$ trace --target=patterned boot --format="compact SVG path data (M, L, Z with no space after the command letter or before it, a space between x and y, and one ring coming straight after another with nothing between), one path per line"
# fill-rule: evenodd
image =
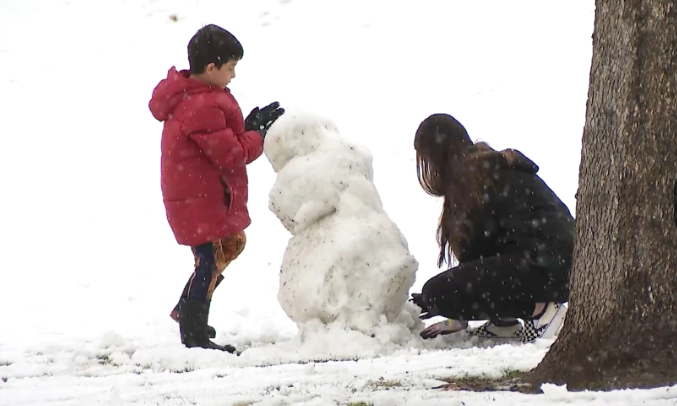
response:
M523 327L518 319L500 319L494 322L488 321L479 327L469 330L466 334L482 338L498 338L521 339L523 335Z
M524 333L522 337L522 343L533 343L537 338L549 339L553 339L557 337L564 323L566 317L567 309L563 304L553 303L548 303L541 314L530 320L525 320L524 325Z

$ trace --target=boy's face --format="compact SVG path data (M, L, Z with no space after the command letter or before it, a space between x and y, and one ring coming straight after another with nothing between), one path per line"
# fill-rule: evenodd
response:
M210 83L210 84L224 88L229 84L232 79L236 77L235 68L238 62L237 60L230 60L225 64L218 68L212 63L208 65L206 70L204 76Z

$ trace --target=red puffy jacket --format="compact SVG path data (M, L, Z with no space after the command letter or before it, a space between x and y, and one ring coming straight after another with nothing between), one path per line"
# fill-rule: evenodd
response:
M173 66L154 90L148 106L155 119L164 123L161 144L161 187L168 221L178 243L183 245L194 246L215 240L244 230L252 223L247 209L248 191L248 180L246 166L262 154L263 144L261 135L254 131L245 131L242 111L229 90L211 86L190 78L188 71L177 71Z

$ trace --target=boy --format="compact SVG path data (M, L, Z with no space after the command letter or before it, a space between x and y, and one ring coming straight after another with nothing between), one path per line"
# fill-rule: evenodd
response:
M178 243L191 247L195 261L195 268L172 315L179 324L182 343L189 348L196 347L235 352L235 347L218 345L209 340L215 336L215 330L207 325L212 295L224 269L241 254L246 243L244 231L251 223L247 208L248 184L246 165L258 158L263 152L263 143L267 130L284 112L277 102L263 108L254 108L245 120L239 105L226 86L235 76L235 66L243 56L243 47L231 33L215 25L208 25L197 31L188 44L189 70L177 71L173 66L154 90L148 106L155 119L164 123L161 144L161 187L168 221Z

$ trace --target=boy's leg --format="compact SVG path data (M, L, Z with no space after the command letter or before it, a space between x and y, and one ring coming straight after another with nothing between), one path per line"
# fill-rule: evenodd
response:
M209 286L216 269L212 243L207 243L192 248L195 260L194 272L189 281L186 296L179 307L179 315L178 319L182 343L189 348L195 347L215 349L232 352L236 349L230 347L221 347L210 341L207 329L207 323L209 311L209 304L206 299Z
M188 294L189 287L192 279L192 275L186 283L182 292L179 300L176 304L172 311L170 316L176 321L178 322L178 312L182 302L187 298ZM224 279L223 275L218 275L215 285L215 290L220 284Z
M207 300L210 301L216 288L220 283L223 278L222 274L229 264L237 258L243 251L246 245L246 236L244 232L240 232L240 233L217 240L213 244L213 253L215 260L215 271L209 285L207 296Z
M188 295L188 291L192 279L192 275L185 285L182 293L178 301L173 309L170 313L170 316L174 321L179 322L180 314L180 307L185 301ZM216 330L212 326L208 326L207 330L209 338L215 338L216 334ZM215 285L215 290L220 284L224 279L223 275L218 275Z
M220 285L224 278L222 273L228 265L242 253L246 245L246 236L244 231L233 236L226 237L213 243L213 247L217 270L214 284L210 291L209 297L211 297L216 288ZM179 300L170 314L171 318L178 322L179 320L179 311L182 303L187 299L189 290L193 277L192 275L185 285ZM208 326L209 337L214 338L216 333L212 326Z
M209 340L207 328L211 299L219 277L228 265L241 254L246 244L246 235L242 232L213 242L201 245L193 248L195 259L195 271L189 283L186 298L180 307L179 325L181 330L182 342L189 347L200 347L234 352L235 348L231 346L219 346Z

